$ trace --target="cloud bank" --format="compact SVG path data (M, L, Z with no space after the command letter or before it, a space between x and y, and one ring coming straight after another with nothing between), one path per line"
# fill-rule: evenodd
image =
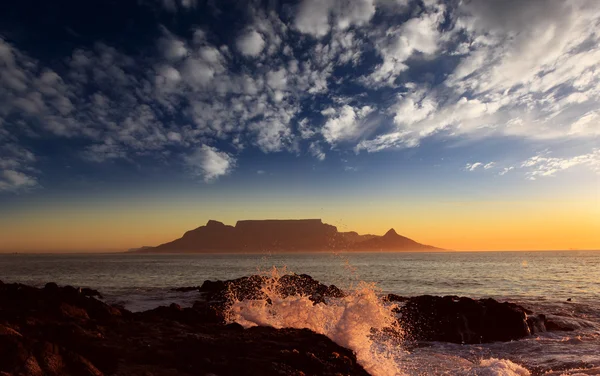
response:
M121 46L102 43L75 48L56 62L35 57L0 33L0 191L16 191L38 186L37 154L27 146L30 139L47 137L79 140L81 159L96 163L118 160L131 160L150 155L173 158L205 181L214 181L233 172L240 151L254 149L263 153L288 152L325 161L330 153L372 153L401 148L418 148L424 140L436 137L451 140L483 140L491 138L512 138L534 142L546 149L560 141L586 141L587 150L580 150L581 158L541 157L535 149L521 167L470 161L465 170L498 170L502 174L527 166L527 178L550 177L576 163L597 172L600 118L600 5L597 1L564 2L559 0L503 1L474 0L457 4L434 1L304 0L295 6L263 8L249 2L246 8L247 20L229 31L229 37L217 37L225 32L195 23L190 32L179 34L157 23L158 37L139 54L127 52ZM157 3L158 11L183 17L201 9L198 1L170 0Z

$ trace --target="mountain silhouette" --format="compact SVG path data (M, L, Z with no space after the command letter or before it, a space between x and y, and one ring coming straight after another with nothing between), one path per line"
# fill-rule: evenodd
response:
M136 253L173 253L182 252L186 253L237 252L308 252L338 250L393 250L397 251L418 250L438 250L440 249L424 245L399 235L392 229L383 236L367 235L360 235L355 232L339 232L335 226L323 223L321 219L300 219L296 220L241 220L232 226L213 220L209 220L206 225L186 232L181 238L153 247L145 247L129 250Z
M402 250L407 251L418 251L428 250L430 251L441 250L443 249L419 243L409 238L400 235L392 228L384 235L380 237L377 237L360 242L354 244L352 248L356 249L376 251L398 251Z

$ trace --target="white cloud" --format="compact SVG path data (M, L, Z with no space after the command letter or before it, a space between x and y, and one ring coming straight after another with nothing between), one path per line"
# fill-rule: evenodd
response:
M340 141L352 140L358 136L361 132L361 120L374 110L369 106L365 106L357 108L347 105L345 105L338 109L327 109L321 112L324 115L329 116L322 129L323 136L328 143L334 144Z
M542 154L534 156L521 163L519 167L527 170L526 174L529 179L535 180L539 177L549 177L554 176L559 172L578 166L586 166L596 172L600 172L600 149L595 149L589 153L568 157L552 157Z
M492 101L500 104L502 108L495 125L500 134L541 139L545 138L576 137L599 134L598 126L587 126L584 118L579 124L577 114L596 107L600 104L600 92L597 88L600 81L600 49L597 47L600 37L595 31L600 15L600 5L596 2L528 1L523 2L515 1L511 5L477 0L463 4L464 15L459 19L458 24L471 40L470 50L446 82L446 86L458 93L470 93L482 102ZM523 121L519 127L509 126L509 122L518 117Z
M326 156L326 155L321 146L318 142L312 142L309 147L309 150L310 154L316 158L321 161L325 160Z
M178 60L184 57L188 54L187 48L184 42L176 38L171 35L168 35L159 39L158 44L158 49L166 59L171 61Z
M229 174L235 166L236 162L236 159L228 153L220 151L214 147L203 145L184 158L188 166L192 169L194 173L202 177L206 183L214 181L220 177Z
M361 26L369 22L375 13L375 5L373 0L356 0L352 1L336 0L303 0L299 6L294 21L294 25L297 30L303 33L319 38L327 35L332 28L339 30L344 30L351 26Z
M281 151L289 145L292 135L289 125L289 120L283 120L277 116L258 122L250 124L250 129L254 131L256 135L256 145L265 153Z
M499 174L501 177L511 171L522 171L527 179L532 180L537 180L538 178L553 177L563 171L577 167L583 167L600 174L600 149L593 149L587 153L576 155L556 157L558 156L551 156L549 150L533 156L515 165L503 167ZM473 168L481 167L481 163L478 166ZM468 164L467 167L472 166ZM492 167L496 165L493 161L494 165Z
M469 171L473 171L477 169L478 168L483 166L483 163L479 162L474 162L476 163L470 163L466 164L465 169L465 170Z
M32 177L37 174L29 170L36 163L15 156L8 145L24 151L27 137L46 135L81 139L89 145L80 151L88 160L101 161L150 155L174 155L178 161L209 144L227 144L237 150L253 146L267 153L283 151L299 153L302 149L318 159L325 158L324 145L343 150L375 152L386 149L419 147L423 140L432 136L459 141L507 136L536 142L593 140L600 136L600 35L596 32L600 19L600 7L596 2L526 1L511 0L509 7L482 0L461 2L458 9L432 1L414 2L387 0L301 0L288 25L275 10L248 5L248 23L233 31L239 37L227 45L213 33L195 29L178 36L164 29L150 54L131 56L101 42L86 50L77 49L61 65L34 59L0 38L0 133L8 128L17 135L0 146L0 172L12 170ZM164 6L174 11L195 8L196 0L165 0ZM501 175L512 169L499 161L479 164L474 170L497 169ZM538 165L564 165L547 159ZM381 57L381 64L374 62L374 55ZM239 60L240 55L257 58ZM458 61L457 67L447 61Z
M317 133L315 129L309 124L309 120L305 118L298 122L298 130L302 139L309 139L316 135Z
M38 183L36 179L21 172L13 170L4 170L0 172L0 192L5 191L17 191L30 188L36 187Z
M268 72L266 82L269 87L274 90L285 90L287 86L287 74L286 69L282 68L276 71L272 71Z
M254 30L248 30L238 37L236 41L236 46L239 51L245 56L255 57L259 56L265 46L265 42L261 34Z
M412 18L399 26L386 30L382 35L375 38L374 45L381 55L383 62L377 67L373 73L363 79L364 83L369 86L388 85L393 85L399 74L408 68L406 62L414 53L419 52L428 55L435 53L438 49L440 37L438 30L439 23L443 21L443 13L441 8L436 11L429 13L425 13L419 17Z
M570 126L570 133L576 135L582 134L585 135L600 134L600 111L591 111L586 113L582 116L573 122Z
M419 138L416 138L411 132L403 131L395 131L397 132L388 133L379 135L373 139L369 140L362 140L355 146L354 151L358 154L361 150L365 150L370 153L380 151L391 148L409 148L419 146Z
M426 97L423 93L416 92L405 95L398 95L399 101L389 109L395 114L394 121L397 125L411 125L421 121L427 118L434 113L437 107L437 103L430 97Z
M316 37L321 37L326 35L330 30L329 17L330 19L330 12L334 1L330 0L305 0L300 4L296 15L294 24L297 30L303 33L310 34Z
M376 44L385 62L369 76L362 79L365 84L376 88L381 84L393 84L401 71L409 68L405 61L414 51L426 54L444 53L440 47L463 32L469 41L445 53L462 56L462 60L441 86L433 87L427 84L404 84L410 90L388 109L394 116L395 128L370 140L362 140L355 150L379 151L388 148L418 146L422 139L441 132L454 137L479 138L490 136L509 136L524 139L544 140L597 137L600 133L597 109L600 105L600 36L595 31L600 18L600 5L595 2L530 1L505 3L477 0L462 3L455 31L441 35L438 30L440 13L435 10L424 13L391 31L387 29ZM402 33L413 24L414 32Z
M465 171L474 171L480 168L485 169L483 170L488 170L492 168L496 167L496 162L490 162L486 163L480 162L475 162L473 163L467 163L465 166ZM507 172L503 172L505 173L501 173L501 175L503 175Z
M467 163L465 167L466 172L467 171L474 171L479 168L486 170L493 168L496 166L496 162L483 163L481 162L475 162L473 163Z
M8 191L15 192L39 186L38 185L37 178L33 175L38 172L33 166L37 159L35 155L30 151L17 143L17 138L13 136L7 131L3 130L0 122L0 191Z

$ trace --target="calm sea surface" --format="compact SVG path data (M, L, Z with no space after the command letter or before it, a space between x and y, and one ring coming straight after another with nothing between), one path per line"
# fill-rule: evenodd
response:
M180 286L200 285L206 279L229 279L268 270L274 265L278 268L287 267L291 272L308 274L324 283L345 287L360 280L377 283L382 292L392 292L402 295L416 295L425 294L442 295L449 294L479 297L533 298L563 301L568 298L584 301L600 299L600 252L565 251L561 252L468 252L438 253L348 253L265 255L140 255L128 254L58 255L0 254L0 277L3 281L42 285L49 281L65 284L94 287L111 296L118 296L127 292L168 289Z
M0 254L0 279L4 282L18 282L40 286L51 280L59 284L95 288L101 291L108 302L122 304L132 310L142 310L173 302L190 305L198 296L194 293L180 293L169 291L174 287L201 285L204 280L229 279L266 271L275 266L292 272L309 274L321 282L347 289L361 281L374 282L383 294L390 292L406 296L426 294L439 295L457 295L473 297L491 297L516 302L537 312L559 316L575 327L575 331L546 333L523 340L506 343L482 345L458 345L435 343L428 347L415 350L415 356L431 360L432 368L428 374L443 374L448 361L437 370L433 360L442 357L473 360L494 357L508 359L532 369L571 369L584 368L597 367L600 374L600 252L563 251L559 252L476 252L428 253L346 253L271 255L137 255L131 254L55 255Z

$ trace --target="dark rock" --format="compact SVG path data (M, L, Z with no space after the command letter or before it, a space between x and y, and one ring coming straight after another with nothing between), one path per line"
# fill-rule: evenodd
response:
M137 313L130 312L121 307L108 305L69 286L63 288L50 283L41 289L19 284L0 284L0 374L21 375L193 375L204 374L227 375L299 375L303 374L334 375L367 375L352 352L337 345L324 336L306 330L259 327L244 329L238 324L223 325L223 312L231 295L241 299L266 299L260 288L270 277L256 275L228 281L205 282L199 289L207 299L196 303L189 309L175 304ZM491 299L474 300L469 298L424 296L406 298L391 294L384 299L398 304L399 320L409 339L463 343L476 343L514 340L543 330L566 330L578 323L562 322L559 318L536 315L513 303L501 303ZM281 295L302 295L310 297L315 304L326 303L328 298L343 297L344 293L336 287L324 285L307 275L290 274L281 277L275 285ZM391 327L386 333L396 335Z
M225 289L227 287L226 282L218 280L220 281L214 281L206 280L199 289L200 292L213 293L215 293ZM232 281L227 281L227 282L231 282Z
M49 282L44 286L44 290L45 289L49 291L58 291L59 288L57 284L53 282Z
M205 293L207 301L212 302L225 302L233 298L240 300L249 299L265 299L266 297L261 289L264 284L273 282L272 278L267 276L254 275L240 278L234 280L220 281L205 281L198 291ZM333 285L328 286L319 282L308 275L287 274L280 277L275 285L277 292L283 297L294 295L299 295L308 296L315 304L325 302L325 298L332 297L338 298L345 296L342 290Z
M221 325L215 322L216 315L208 303L198 303L192 308L183 308L176 304L140 313L132 313L122 308L111 306L77 291L72 287L60 287L50 284L41 289L18 284L2 284L0 290L0 375L88 375L92 376L111 375L152 375L156 376L187 375L304 375L308 374L331 375L369 375L357 362L352 352L337 345L326 337L307 330L263 328L244 329L238 324ZM303 278L308 284L307 291L336 291L311 279Z
M501 303L493 299L484 299L476 300L464 297L450 296L441 297L425 295L410 298L398 310L401 315L399 320L402 326L407 332L409 338L416 340L439 341L468 344L516 340L530 335L537 330L544 331L544 316L528 318L528 311L522 307L512 303Z
M65 318L77 320L88 320L89 318L87 311L83 308L75 306L66 303L62 303L59 307L60 315Z
M573 318L569 318L550 315L547 315L545 322L545 326L548 331L574 331L587 325L582 325L582 323Z
M383 297L384 301L391 302L405 302L409 300L409 299L410 298L401 296L394 294L389 294Z
M66 294L74 295L75 294L79 294L79 290L71 286L67 285L62 288L62 292Z
M540 333L545 332L547 331L546 324L546 315L542 314L534 315L529 315L528 313L526 320L527 324L530 329L531 333Z
M242 330L244 329L243 326L237 323L232 323L225 325L225 328L229 330Z
M94 289L88 288L81 288L80 291L81 294L88 297L96 297L102 299L103 299L103 297L99 291Z

